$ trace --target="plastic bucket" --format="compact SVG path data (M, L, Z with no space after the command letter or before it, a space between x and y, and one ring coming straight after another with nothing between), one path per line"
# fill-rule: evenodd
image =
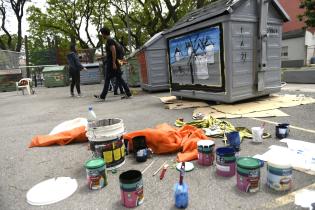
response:
M108 184L107 179L106 166L104 160L100 158L96 159L94 159L88 160L85 164L85 165L87 176L87 180L89 189L93 190L97 190L102 188L106 186Z
M119 176L121 193L121 201L124 206L128 208L133 208L142 204L144 200L142 174L140 171L134 170L131 170L124 172Z
M282 124L278 124L276 127L276 137L279 139L287 138L289 134L289 124L284 123Z
M235 175L235 162L236 160L235 155L235 151L233 148L229 147L220 147L222 148L217 148L216 153L216 171L217 175L225 177L230 177Z
M205 166L210 166L213 164L214 158L214 149L215 145L214 141L208 140L201 140L197 142L198 152L198 164Z
M270 188L275 190L278 191L287 191L291 189L292 185L292 168L290 164L285 160L278 159L273 161L273 160L268 162L267 167L267 184Z
M117 118L112 119L105 119L96 121L89 124L88 130L86 134L89 140L91 149L95 155L95 156L103 158L105 160L108 171L109 170L120 167L124 164L125 160L125 147L123 139L123 135L125 131L124 125L122 120Z
M237 188L241 191L246 192L250 192L250 193L259 191L260 185L260 163L257 159L249 157L241 157L237 159Z
M260 127L252 127L252 142L257 143L262 143L263 139L262 138L264 130L264 128Z

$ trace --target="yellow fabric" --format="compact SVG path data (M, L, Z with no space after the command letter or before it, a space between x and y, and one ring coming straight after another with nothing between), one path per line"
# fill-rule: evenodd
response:
M224 132L227 133L234 131L238 131L240 134L241 140L243 140L243 138L252 138L252 134L251 130L245 127L236 127L229 122L227 121L217 119L211 116L209 116L201 120L194 120L190 122L185 122L178 120L176 120L175 124L177 127L181 127L185 125L190 125L194 126L198 128L209 128L218 127L222 131L221 134L216 135L212 135L211 137L218 138L223 138L224 136ZM263 133L263 138L270 138L272 134L267 133Z

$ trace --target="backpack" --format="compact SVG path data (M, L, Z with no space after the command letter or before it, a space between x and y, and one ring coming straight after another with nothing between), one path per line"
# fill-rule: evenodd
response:
M124 48L118 41L114 40L115 41L116 49L116 55L117 59L122 60L124 59L125 54L125 50Z

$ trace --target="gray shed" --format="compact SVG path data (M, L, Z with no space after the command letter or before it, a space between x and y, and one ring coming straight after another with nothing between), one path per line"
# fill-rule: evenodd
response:
M166 41L163 35L163 32L160 32L152 37L149 41L144 44L144 45L139 51L136 56L137 56L140 66L141 70L140 71L140 75L141 85L142 89L149 91L154 91L169 90L169 77L167 61L167 50Z
M267 95L281 91L281 46L282 26L283 22L289 21L289 17L280 5L277 0L220 0L190 13L180 20L170 29L163 34L167 40L171 89L172 95L182 97L192 98L224 102L230 103L259 96Z

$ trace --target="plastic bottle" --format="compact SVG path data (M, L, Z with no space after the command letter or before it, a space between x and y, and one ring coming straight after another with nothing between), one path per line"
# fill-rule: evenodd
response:
M97 118L95 112L93 110L92 106L89 106L88 111L88 119L87 117L88 123L89 128L91 126L89 125L97 120Z

